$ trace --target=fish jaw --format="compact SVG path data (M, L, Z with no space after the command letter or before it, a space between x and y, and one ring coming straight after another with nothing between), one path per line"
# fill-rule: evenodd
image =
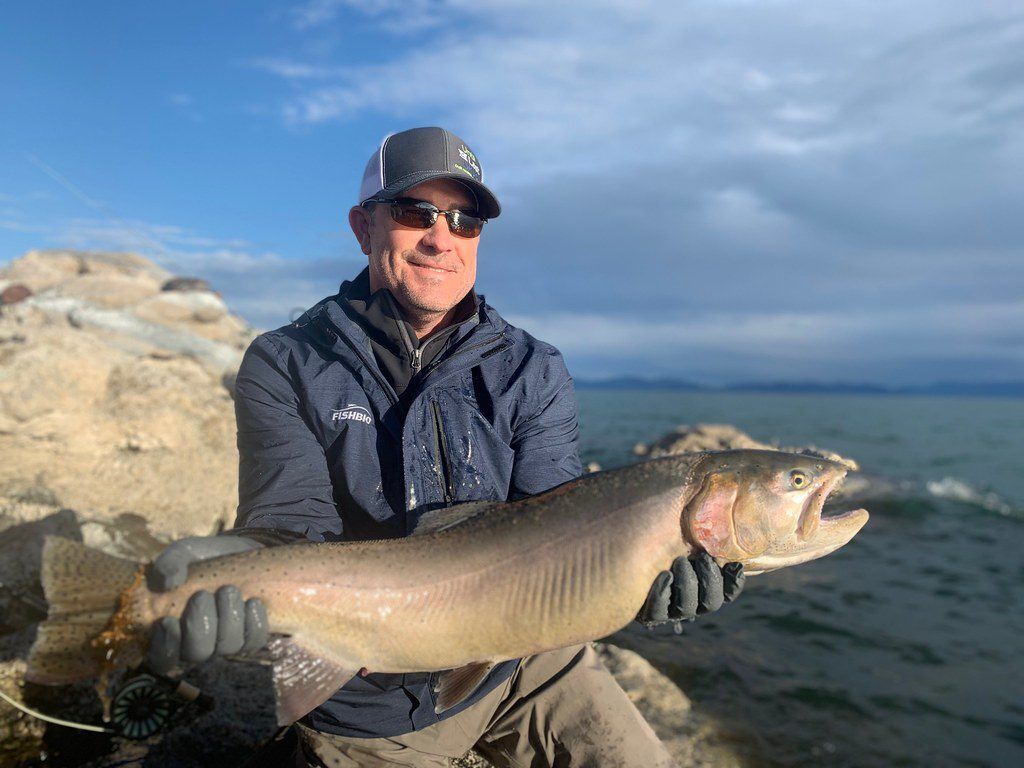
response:
M869 513L864 509L856 509L836 515L821 517L813 534L802 541L798 540L784 551L763 554L744 561L744 572L748 575L755 575L806 562L825 556L845 545L859 532L869 519Z

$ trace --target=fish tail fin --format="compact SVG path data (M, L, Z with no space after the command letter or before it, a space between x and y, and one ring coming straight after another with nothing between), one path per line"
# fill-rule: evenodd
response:
M68 683L97 676L103 671L104 651L97 644L97 639L106 632L116 632L112 619L122 611L133 587L141 583L143 572L141 564L113 556L61 537L46 536L42 556L42 583L49 606L48 618L39 625L36 638L28 656L26 679L32 682L51 684Z

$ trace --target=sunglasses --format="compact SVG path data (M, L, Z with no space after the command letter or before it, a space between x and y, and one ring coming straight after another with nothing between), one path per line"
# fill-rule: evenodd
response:
M441 210L429 202L408 198L389 199L373 198L363 202L363 207L369 203L388 204L392 221L404 226L417 229L428 229L436 223L439 215L443 214L453 235L466 238L474 238L479 236L486 219L472 213L458 209Z

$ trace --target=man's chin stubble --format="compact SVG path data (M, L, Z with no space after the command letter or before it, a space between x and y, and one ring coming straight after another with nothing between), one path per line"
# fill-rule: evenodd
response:
M402 302L405 306L407 310L410 310L421 316L426 317L443 315L457 305L461 299L451 302L444 302L432 301L406 290L402 290Z

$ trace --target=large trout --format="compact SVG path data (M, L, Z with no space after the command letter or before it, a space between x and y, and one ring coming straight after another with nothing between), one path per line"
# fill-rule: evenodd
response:
M869 519L864 509L822 518L822 504L849 467L821 458L770 451L742 450L667 457L582 477L535 496L513 502L473 502L427 513L411 537L391 540L299 544L259 549L191 564L187 581L175 590L157 594L146 588L142 566L54 536L45 541L42 582L51 608L29 656L27 679L44 683L64 683L142 662L149 627L158 617L180 614L194 591L236 584L244 596L263 599L274 638L269 647L275 658L273 673L279 723L288 724L320 704L362 668L380 672L448 671L439 678L438 709L448 708L469 695L494 663L599 638L624 627L635 617L659 571L668 570L674 558L706 549L720 563L740 561L751 575L819 558L846 544Z

